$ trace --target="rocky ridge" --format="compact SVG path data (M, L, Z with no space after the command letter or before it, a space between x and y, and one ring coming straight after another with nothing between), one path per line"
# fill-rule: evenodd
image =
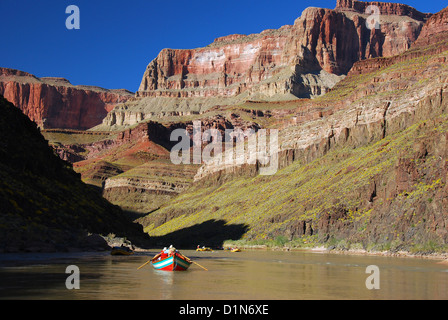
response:
M355 62L361 59L395 55L409 49L411 43L417 39L421 28L430 15L420 13L414 9L403 5L387 6L381 3L371 3L380 6L381 13L385 15L381 21L381 30L369 30L366 26L367 15L365 9L369 2L359 6L357 1L338 1L336 9L307 8L292 26L285 26L277 30L267 30L259 34L246 36L242 35L234 35L218 38L213 44L205 48L183 50L165 49L148 66L137 94L139 96L166 96L181 97L204 96L233 96L258 85L262 82L271 78L271 82L276 82L277 89L268 95L279 93L291 93L299 97L303 95L299 89L300 82L293 78L294 74L299 76L322 70L330 74L341 75L347 73ZM280 85L280 81L284 81L291 77L290 87ZM285 70L285 79L274 79ZM398 31L400 24L407 27ZM321 95L325 90L310 95Z

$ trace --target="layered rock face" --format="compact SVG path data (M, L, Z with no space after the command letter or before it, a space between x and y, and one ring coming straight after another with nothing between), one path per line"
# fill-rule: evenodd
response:
M217 38L213 43L204 48L190 49L164 49L147 67L136 95L139 99L117 106L102 123L103 130L111 127L118 130L145 120L168 115L178 115L199 114L218 106L237 105L249 100L258 101L276 101L295 100L299 98L313 98L323 95L335 86L349 71L355 62L369 58L394 56L407 50L418 37L424 23L432 15L421 13L409 6L376 2L347 1L338 1L335 9L307 8L292 25L287 25L275 30L266 30L258 34L245 35L237 34ZM366 10L370 4L376 6L379 12L379 29L369 28L366 23L372 13Z
M180 50L166 49L162 50L157 58L150 63L145 73L138 92L138 96L204 97L220 95L224 96L232 96L246 90L254 84L267 79L279 72L284 65L282 57L283 48L288 39L289 26L282 29L273 31L268 31L254 36L233 35L216 39L214 43L206 48L187 50Z
M68 80L61 78L38 78L31 74L16 70L5 68L0 68L0 95L2 95L23 111L31 120L37 123L40 128L48 128L87 129L100 124L109 111L113 109L117 104L125 102L133 98L133 94L125 90L109 90L96 87L82 86L74 86Z
M323 98L299 103L292 124L281 130L279 134L279 148L280 166L286 166L305 153L305 158L309 161L326 153L332 146L349 141L351 145L358 146L384 138L388 134L405 128L422 119L420 113L429 96L436 100L445 94L448 77L445 65L448 58L446 53L448 49L446 26L448 21L447 8L430 18L425 25L419 38L412 44L412 48L399 55L383 58L368 59L356 62L345 79ZM228 173L239 172L238 165L224 166L217 161L202 166L195 177L196 181L218 174L222 171ZM405 5L403 12L413 12ZM357 2L346 2L355 6ZM423 116L429 111L425 110Z
M340 79L330 78L328 74L343 75L349 71L354 62L366 58L396 55L409 48L411 43L416 40L423 24L430 15L424 14L408 6L382 3L367 3L355 1L339 1L335 10L312 8L307 8L292 26L285 26L277 30L266 30L259 34L247 35L232 35L216 39L212 44L204 48L185 50L164 49L148 66L145 72L137 95L141 97L153 97L158 96L181 97L232 96L248 91L249 93L261 90L267 96L290 93L298 97L322 95ZM369 30L366 25L366 20L369 16L365 9L371 4L379 6L381 13L380 30ZM317 79L315 87L310 83L309 78Z

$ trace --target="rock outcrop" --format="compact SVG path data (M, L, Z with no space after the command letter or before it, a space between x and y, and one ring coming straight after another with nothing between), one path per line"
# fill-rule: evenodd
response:
M199 166L198 164L193 164L193 157L190 158L190 164L175 165L171 162L169 150L179 142L170 140L171 133L176 129L183 129L190 134L190 139L193 139L194 125L192 121L163 125L156 122L150 121L138 125L134 128L119 132L115 141L109 152L112 153L116 150L126 148L126 154L113 156L122 162L125 157L137 158L146 152L153 155L144 158L144 162L127 170L120 174L104 177L103 190L103 196L110 201L128 210L145 213L156 209L169 200L187 189L191 184ZM260 128L254 123L242 120L238 117L230 117L217 116L197 120L201 125L201 133L208 129L218 129L224 137L225 130L237 128L244 130L251 129L255 131ZM92 155L92 159L105 157L101 155ZM82 162L75 164L78 168L83 165ZM149 141L152 146L150 150L147 146ZM156 147L159 152L155 154Z
M68 80L61 78L38 78L31 74L21 71L5 68L0 68L0 94L10 101L20 109L33 121L37 123L40 128L48 128L88 129L102 123L108 112L114 108L117 104L122 103L134 98L132 93L125 90L109 90L97 87L83 86L74 86Z

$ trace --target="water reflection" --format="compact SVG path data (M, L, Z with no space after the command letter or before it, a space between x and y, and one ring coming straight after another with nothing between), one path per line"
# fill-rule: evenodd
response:
M169 272L158 270L153 270L154 274L160 282L160 284L161 288L159 289L160 293L160 299L165 300L169 300L173 299L173 291L175 290L174 285L175 273L173 272Z

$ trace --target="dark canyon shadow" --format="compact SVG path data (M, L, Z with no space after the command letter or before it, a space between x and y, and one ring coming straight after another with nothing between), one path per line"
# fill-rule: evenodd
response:
M209 220L202 223L173 232L163 236L155 237L151 237L150 242L152 246L163 247L172 245L178 248L188 249L198 247L196 245L214 247L221 247L225 240L238 240L249 230L249 226L244 224L226 224L226 221L222 220Z

